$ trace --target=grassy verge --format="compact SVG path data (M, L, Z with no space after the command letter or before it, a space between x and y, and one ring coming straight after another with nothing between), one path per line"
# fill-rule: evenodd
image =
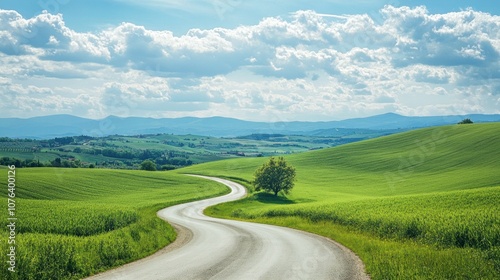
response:
M242 201L229 203L209 208L206 213L212 216L285 226L315 233L328 237L341 243L358 254L365 264L367 270L373 279L497 279L500 274L500 220L495 213L500 211L497 201L500 187L489 189L457 192L449 195L442 194L430 199L427 205L418 206L414 202L420 203L429 199L428 195L385 199L380 200L376 199L351 203L340 203L336 205L304 206L285 199L259 193ZM482 207L463 210L459 197L471 195L471 201L492 195L491 199L481 202ZM427 216L426 211L431 203L436 206ZM444 211L452 201L456 201L455 207L451 207ZM457 225L452 221L461 220Z
M16 169L16 223L15 248L16 258L15 273L8 271L7 254L10 250L8 242L1 242L0 251L5 252L0 271L0 279L77 279L97 273L149 255L172 242L176 236L174 229L167 223L157 217L156 213L159 209L180 203L228 193L228 189L213 182L172 173L132 171L73 169L36 168L36 169ZM0 185L2 192L2 197L6 197L7 186L3 181ZM2 239L7 238L9 234L4 226L0 232ZM3 221L7 221L7 211L2 211L0 217ZM1 208L7 210L7 199L2 199ZM0 169L2 173L8 170Z
M372 279L498 279L498 275L492 255L484 251L471 248L443 248L422 244L417 242L386 239L361 232L354 231L347 227L338 225L327 221L315 222L299 217L286 217L278 219L262 218L253 219L254 222L266 223L299 229L325 236L337 241L354 251L363 261Z

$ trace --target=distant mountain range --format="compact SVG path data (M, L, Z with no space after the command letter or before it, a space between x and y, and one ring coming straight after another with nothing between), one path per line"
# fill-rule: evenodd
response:
M56 115L30 118L26 119L14 118L0 118L0 137L45 139L57 137L85 135L97 137L112 135L132 135L165 133L182 135L188 134L221 137L240 136L258 133L314 135L323 136L335 135L338 129L404 130L416 128L450 124L454 124L468 117L475 122L500 122L500 114L492 115L477 114L465 115L418 117L408 117L390 113L370 117L350 119L340 121L320 122L302 122L298 121L273 123L244 121L236 119L220 117L200 118L191 117L177 118L164 118L160 119L136 117L130 117L124 118L112 116L99 120L87 119L69 115Z

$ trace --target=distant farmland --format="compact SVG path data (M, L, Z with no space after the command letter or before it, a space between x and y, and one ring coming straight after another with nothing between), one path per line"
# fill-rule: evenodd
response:
M86 168L90 167L122 169L138 169L141 162L145 160L151 160L155 162L158 170L168 170L200 163L224 159L242 157L254 157L297 153L306 151L326 148L398 132L397 130L339 129L333 132L328 132L329 136L312 136L273 134L254 134L240 137L224 138L190 135L153 134L132 136L119 136L95 137L83 136L61 137L45 140L0 138L0 164L16 164L16 166L36 167L43 166L74 168L81 167Z

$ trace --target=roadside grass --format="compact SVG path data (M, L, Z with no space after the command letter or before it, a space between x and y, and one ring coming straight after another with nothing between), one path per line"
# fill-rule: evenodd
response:
M77 279L97 273L149 255L169 244L175 239L176 233L170 225L155 215L159 209L180 203L220 195L228 192L227 188L214 182L172 173L162 172L131 171L88 169L23 168L16 170L16 245L16 273L12 273L7 270L9 264L3 260L0 269L0 279ZM7 212L7 199L2 199L0 216L4 225L0 231L1 239L7 238L9 234L6 230ZM0 248L6 260L10 245L6 242L1 242ZM6 197L7 186L5 180L0 182L2 197ZM7 170L1 167L0 172L7 174Z
M378 237L327 221L313 222L303 218L290 216L278 219L274 218L257 218L250 221L264 223L293 228L318 234L333 239L354 251L362 260L371 279L392 279L396 280L403 279L498 279L498 265L496 269L492 253L474 248L439 247L423 244L409 240L396 240ZM498 259L498 246L496 256Z
M348 202L312 204L300 203L267 194L258 193L240 202L233 202L211 208L208 213L241 218L253 219L262 217L267 218L298 217L315 222L328 221L377 236L381 238L389 238L401 240L410 239L426 244L448 247L468 247L482 249L489 249L495 246L500 246L500 203L500 186L489 188L440 193L382 198L377 198Z
M296 228L317 233L332 238L348 247L361 257L372 279L500 279L500 177L500 123L463 126L462 125L428 128L322 150L287 156L286 160L297 168L297 183L291 194L285 198L261 193L253 193L243 200L207 208L207 214L220 217L268 223ZM194 166L180 170L181 172L228 177L238 177L247 182L251 181L255 169L268 159L263 158L221 161Z

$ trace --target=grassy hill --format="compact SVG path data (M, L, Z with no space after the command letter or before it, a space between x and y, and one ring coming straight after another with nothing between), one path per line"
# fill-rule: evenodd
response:
M500 123L463 125L428 128L374 139L328 149L287 156L286 160L298 169L296 186L287 198L278 198L262 193L255 193L244 200L214 207L208 210L213 215L263 222L293 227L318 233L332 238L349 247L361 257L373 279L497 279L500 275L500 151ZM232 177L247 183L252 180L253 171L267 159L240 159L209 163L186 168L182 172Z
M311 186L317 191L333 192L340 195L383 196L447 191L500 185L500 177L496 176L500 167L500 122L491 124L459 125L422 129L378 138L327 149L286 156L286 160L297 168L297 186L294 190L294 195L300 197L305 192L309 192ZM255 158L212 162L183 169L184 172L238 177L250 181L256 168L266 161L266 158ZM324 196L319 196L317 200L323 200Z
M1 262L0 279L79 279L88 275L147 256L175 240L175 233L172 227L156 217L156 211L165 207L183 202L219 195L227 192L226 188L215 183L200 179L166 172L129 171L92 169L32 168L17 168L16 172L15 209L16 226L15 231L16 273L9 273L7 262ZM0 180L0 187L2 196L0 218L6 223L8 214L7 195L7 180ZM4 225L0 230L1 239L0 250L8 254L10 245L4 240L10 235ZM7 168L0 168L0 172L7 178Z

